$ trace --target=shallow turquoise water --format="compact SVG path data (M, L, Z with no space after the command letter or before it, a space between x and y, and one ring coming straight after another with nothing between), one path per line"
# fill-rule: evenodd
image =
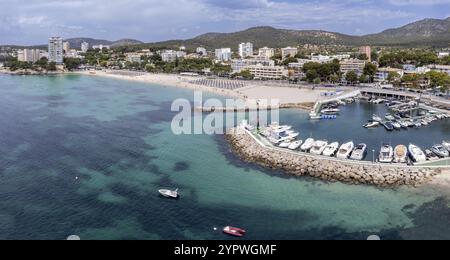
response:
M85 239L229 239L212 228L232 225L247 228L247 239L365 239L368 235L377 234L385 239L450 238L448 196L442 192L424 187L419 189L403 188L391 190L324 182L307 178L290 178L278 172L270 172L242 162L232 155L222 136L194 135L174 136L170 130L170 123L174 115L170 110L171 102L177 98L192 98L192 92L187 90L87 76L15 77L0 75L0 196L0 239L63 239L74 233ZM303 111L282 111L281 120L298 121L296 126L308 132L306 123L301 120ZM183 197L177 201L161 199L155 191L165 188L180 188Z

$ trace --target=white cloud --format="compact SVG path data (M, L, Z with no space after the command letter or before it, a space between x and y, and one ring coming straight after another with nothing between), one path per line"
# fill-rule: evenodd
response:
M0 11L0 43L42 43L51 35L60 35L64 37L74 37L83 36L110 39L112 40L125 37L148 41L154 41L178 38L189 38L209 31L231 31L243 29L253 26L268 25L277 27L297 29L320 29L351 33L370 33L379 31L393 25L400 25L407 21L416 20L418 14L402 6L407 5L420 5L424 2L448 4L450 0L433 0L429 1L409 0L386 0L382 1L364 0L304 0L300 1L294 0L173 0L18 0L2 0L2 7Z

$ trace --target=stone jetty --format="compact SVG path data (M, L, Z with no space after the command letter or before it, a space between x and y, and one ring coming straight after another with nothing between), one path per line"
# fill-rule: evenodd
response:
M378 164L338 160L320 156L313 156L309 154L298 153L294 153L264 146L258 142L246 131L240 128L234 128L227 131L226 138L231 145L232 150L242 159L247 162L256 164L266 168L280 170L295 176L309 176L332 182L341 182L351 184L359 184L372 185L382 187L396 187L405 185L410 186L417 186L431 181L433 177L443 172L446 168L413 167Z

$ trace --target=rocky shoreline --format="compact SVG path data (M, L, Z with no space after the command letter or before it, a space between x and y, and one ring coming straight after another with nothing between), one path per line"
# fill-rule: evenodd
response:
M270 149L262 146L245 131L239 128L234 128L227 131L226 138L230 144L234 153L247 162L256 164L266 168L280 170L295 176L308 176L332 182L341 182L351 184L361 184L389 188L407 185L416 187L432 181L433 177L443 172L443 169L435 168L402 167L391 165L358 164L342 161L333 160L322 157L316 157Z

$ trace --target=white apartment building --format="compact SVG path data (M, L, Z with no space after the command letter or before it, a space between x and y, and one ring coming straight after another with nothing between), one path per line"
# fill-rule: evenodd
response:
M295 57L298 53L298 49L293 47L285 47L287 48L282 48L281 50L282 56L283 58L290 57Z
M376 74L375 73L374 81L377 82L381 83L389 81L388 80L389 74L395 72L393 73L397 73L400 77L400 78L404 76L405 72L403 69L399 69L393 68L387 67L389 68L379 68Z
M66 54L67 53L69 52L71 47L69 42L63 42L63 50Z
M269 66L258 65L254 65L246 67L255 78L256 79L271 79L278 80L288 76L288 72L284 67L280 66Z
M64 57L71 58L76 58L81 59L84 57L80 55L79 51L75 50L76 49L71 49L68 51L66 51Z
M215 50L215 54L216 60L221 61L230 61L232 57L232 53L230 48L224 48L220 49L217 49Z
M263 57L272 58L275 54L275 50L273 48L263 47L265 48L260 48L258 52L258 55Z
M239 73L243 70L250 66L257 65L267 66L272 67L276 64L275 63L274 61L265 57L254 57L256 58L248 59L243 59L233 60L231 66L234 74L235 73Z
M199 47L196 49L196 53L201 54L203 56L207 56L207 50L203 47Z
M177 51L171 50L166 50L161 53L162 60L165 62L175 62L177 58Z
M364 61L356 59L346 59L341 61L340 60L340 64L341 68L340 67L341 72L345 75L349 72L351 71L356 72L359 76L363 74L363 71L366 64L366 61Z
M99 45L93 45L92 47L93 49L102 50L105 48L109 50L110 48L110 46L109 45L105 45L101 44Z
M334 59L330 56L320 55L313 55L311 56L311 60L312 62L321 63L327 63L332 61Z
M60 37L53 37L49 39L48 50L48 58L49 62L54 62L57 64L62 64L63 62L63 39Z
M126 61L133 63L141 63L142 59L141 61L141 54L137 53L127 53L126 56Z
M85 53L89 50L89 43L85 42L84 41L81 45L81 50L84 54Z
M441 58L447 57L450 56L450 53L448 52L440 52L439 54L438 52L438 57Z
M37 49L24 49L22 50L18 50L17 53L17 57L18 61L25 62L29 62L34 63L40 60L40 53L41 51Z
M450 65L428 65L429 70L434 71L445 73L449 74L450 76Z
M242 58L250 57L253 56L254 52L253 48L253 44L249 42L245 43L243 43L239 44L239 56Z

